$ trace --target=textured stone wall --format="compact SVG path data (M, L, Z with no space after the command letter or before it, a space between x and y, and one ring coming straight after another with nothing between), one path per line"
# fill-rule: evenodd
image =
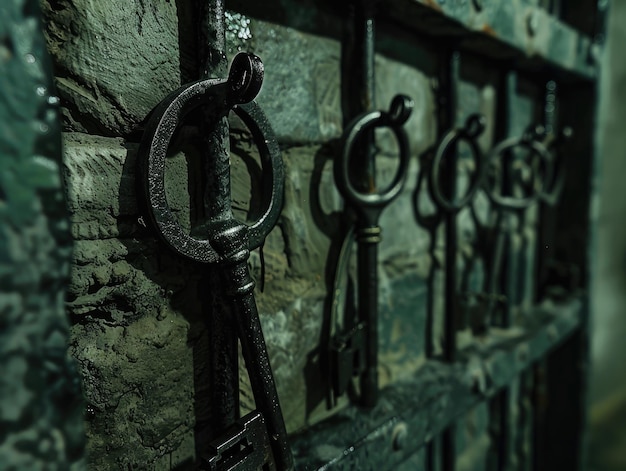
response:
M156 239L139 212L135 190L136 154L142 127L150 110L169 92L194 77L193 19L182 1L150 0L43 0L48 47L53 57L63 119L65 159L63 167L75 246L67 306L72 322L71 352L79 364L87 407L87 461L91 470L136 469L165 470L190 468L203 422L208 419L207 347L204 294L209 289L205 270L170 253ZM342 130L340 86L340 17L315 8L313 1L297 6L285 2L262 19L231 11L227 17L228 58L240 50L254 52L262 58L266 69L264 86L258 98L280 141L286 168L285 206L278 224L265 242L266 290L256 292L265 336L288 429L294 432L328 415L318 352L333 265L338 249L342 202L332 179L332 162ZM403 92L415 99L416 107L407 125L413 157L406 190L382 216L383 240L380 251L381 384L391 383L416 370L424 362L426 312L434 313L434 351L441 351L443 227L426 228L415 220L427 220L435 213L419 164L436 140L436 105L435 54L417 41L398 49L401 40L391 31L383 31L376 61L378 107L387 108L393 95ZM189 128L173 146L167 167L168 199L184 226L189 224L194 181L187 171L198 156L193 144L196 130ZM232 119L232 180L235 211L242 218L257 196L259 166L247 131ZM480 146L487 149L494 141L493 121L497 73L469 60L461 95L460 121L473 112L485 113L489 124ZM459 432L461 469L481 469L489 443L484 408L469 414ZM478 290L485 274L474 243L478 229L469 209L459 213L461 246L458 265L467 273L463 290ZM536 219L532 212L517 222L514 244L532 249ZM392 140L381 137L380 176L389 176L395 167ZM514 128L521 132L535 113L531 98L521 98ZM483 194L475 204L479 220L488 227L494 220ZM254 406L242 365L242 409ZM260 255L254 252L250 262L254 277L260 277ZM522 304L532 298L533 283L528 279ZM462 345L473 340L468 328L458 337ZM406 467L411 469L425 458L421 452ZM430 67L417 67L412 58L419 57Z
M74 363L67 355L68 325L64 307L64 299L69 273L72 246L61 178L61 135L58 116L58 99L54 96L50 63L41 29L41 13L37 2L29 0L5 0L0 5L0 156L0 469L8 471L35 470L82 470L86 468L82 456L85 443L82 416L84 408L79 380Z

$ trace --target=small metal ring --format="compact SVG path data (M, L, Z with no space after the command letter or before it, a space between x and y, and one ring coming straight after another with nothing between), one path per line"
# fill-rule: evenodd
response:
M503 208L514 209L524 209L528 207L540 198L546 185L545 182L552 182L554 173L554 162L547 148L540 141L530 138L527 134L521 137L516 137L505 140L492 149L487 160L490 165L503 154L516 148L521 147L528 149L532 155L539 157L544 162L546 167L545 176L539 188L537 184L538 179L535 179L535 192L529 196L525 197L505 196L495 191L485 183L485 190L488 196L493 203Z
M358 117L349 124L344 136L343 152L335 161L334 172L338 187L344 198L357 207L375 208L379 209L385 206L398 196L402 189L406 180L409 160L410 156L408 140L403 125L410 116L413 103L411 99L402 95L398 95L393 99L390 112L378 111L369 112ZM356 144L360 136L367 131L379 127L390 127L399 145L399 165L392 181L385 189L368 193L359 191L354 186L349 176L348 165Z
M177 253L196 261L206 263L216 263L222 259L207 239L197 239L186 233L175 218L167 202L165 191L165 164L168 147L176 129L189 112L201 106L212 106L215 116L224 115L230 110L232 103L224 99L228 92L223 87L229 86L227 81L210 79L196 82L186 85L169 95L156 109L148 124L139 149L140 170L147 202L148 214L162 240ZM255 101L245 104L235 106L231 109L238 115L251 131L259 151L263 170L269 169L271 179L266 188L272 188L265 192L265 210L258 220L248 226L248 240L247 247L251 250L260 246L277 221L282 206L284 182L284 169L281 154L273 132L265 115Z
M457 212L469 203L482 183L484 168L484 159L475 139L485 130L485 118L480 115L472 115L467 120L464 127L450 130L443 138L438 147L429 172L431 194L437 205L446 211L451 212ZM465 141L469 145L476 167L469 187L464 196L460 199L453 201L444 196L439 184L441 163L450 150L451 146L456 145L461 141Z
M548 152L552 154L554 166L554 172L552 180L547 183L549 187L540 192L539 198L547 204L553 207L557 203L563 190L565 182L566 167L563 162L563 159L558 149L563 142L572 138L573 132L572 128L568 127L565 127L557 138L548 147Z

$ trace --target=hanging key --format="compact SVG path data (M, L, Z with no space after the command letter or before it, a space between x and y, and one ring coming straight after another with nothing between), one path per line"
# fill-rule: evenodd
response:
M470 204L483 182L484 174L484 158L477 141L485 129L486 121L483 115L475 114L468 117L463 126L457 126L458 100L461 60L459 51L450 50L442 63L441 82L442 84L439 115L439 125L443 131L428 173L430 194L439 209L445 214L445 242L446 246L445 265L445 301L444 351L447 361L454 361L456 354L456 331L458 319L457 293L457 254L458 250L457 217L458 212ZM461 143L466 143L475 164L469 184L464 193L460 196L457 183L459 178L458 164L459 156L458 150Z
M381 229L378 223L382 210L400 194L406 179L410 154L407 137L403 127L412 112L413 104L412 99L399 94L392 101L389 112L375 111L363 114L352 121L348 126L344 134L342 152L334 162L335 181L343 197L357 215L355 238L358 245L357 263L358 277L358 318L362 326L364 341L363 353L364 363L360 377L361 405L372 408L376 403L378 395L378 274L377 245L381 239ZM381 189L377 188L373 175L368 189L357 189L350 169L367 159L368 146L363 147L361 139L367 139L375 129L388 126L393 132L399 145L399 162L394 178L386 188Z
M267 465L282 470L293 469L293 459L287 440L287 435L253 294L254 284L249 272L247 262L251 250L260 246L276 222L282 207L284 179L283 163L275 137L267 119L258 105L252 100L260 90L263 76L263 66L259 58L251 54L240 53L234 59L227 79L205 79L186 85L165 98L155 110L147 126L140 148L139 163L149 218L161 239L175 252L192 260L207 264L217 264L221 270L222 286L229 301L236 321L237 331L257 408L265 425L260 433L259 419L249 415L242 423L235 424L235 436L242 439L234 439L231 430L216 447L216 455L205 459L212 469L252 469L247 456L260 456L254 450L264 449L264 444L269 442L271 450ZM249 129L259 150L264 179L263 211L261 217L250 225L245 225L234 218L227 201L204 201L205 205L218 205L229 208L217 217L210 217L189 234L180 226L168 204L165 195L165 161L168 148L176 130L189 113L199 109L204 112L206 123L218 124L232 109ZM211 181L220 188L212 194L230 199L229 155L218 150L214 168L206 169L217 173ZM227 463L219 464L220 457L224 457ZM229 443L236 448L227 450Z

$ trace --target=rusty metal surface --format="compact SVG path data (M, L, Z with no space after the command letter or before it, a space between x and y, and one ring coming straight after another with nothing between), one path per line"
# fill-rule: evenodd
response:
M485 0L475 1L447 0L387 0L380 9L386 11L390 18L406 27L436 38L449 40L451 36L461 41L462 47L497 60L516 61L530 69L536 69L542 72L549 68L585 79L594 79L597 75L597 65L594 58L594 46L593 39L551 15L545 10L521 0Z
M570 337L580 325L584 303L580 298L560 304L545 303L528 314L533 323L515 337L500 332L459 353L459 361L452 364L445 364L434 360L426 363L413 378L395 383L381 391L378 405L368 412L355 407L348 407L325 421L291 438L298 470L326 469L390 470L407 458L476 404L494 395L533 363ZM393 444L398 427L406 427L408 432L401 448Z

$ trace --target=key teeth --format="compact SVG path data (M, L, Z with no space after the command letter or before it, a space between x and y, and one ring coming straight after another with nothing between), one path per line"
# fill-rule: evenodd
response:
M235 104L243 104L252 101L258 94L262 86L264 75L264 67L260 58L252 53L239 53L234 58L230 68L228 80L232 89L232 99Z

